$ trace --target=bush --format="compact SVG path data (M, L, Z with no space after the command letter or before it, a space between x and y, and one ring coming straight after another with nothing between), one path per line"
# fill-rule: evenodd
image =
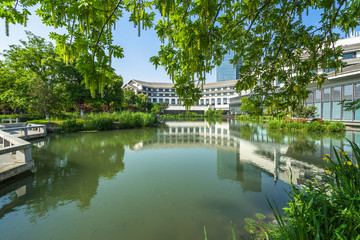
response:
M323 132L327 130L326 126L316 121L312 122L306 125L306 130L309 131L318 131Z
M70 119L65 121L61 124L60 129L62 131L69 132L73 132L80 131L84 130L84 123L82 121L78 122L77 121L76 119Z
M280 123L278 120L273 120L269 122L268 123L268 127L272 129L279 129L281 124Z
M306 124L307 122L308 121L304 118L299 118L294 121L297 123Z
M327 126L327 130L331 132L339 132L345 130L346 126L343 123L339 122L332 122Z
M285 117L285 123L290 123L294 121L291 117L287 117L286 119Z
M97 130L101 131L106 130L110 130L114 129L114 122L112 116L107 114L95 114L88 116L86 120L84 122L84 129L87 130Z

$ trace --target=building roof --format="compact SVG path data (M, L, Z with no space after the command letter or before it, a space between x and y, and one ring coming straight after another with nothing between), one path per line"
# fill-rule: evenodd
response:
M133 84L131 83L137 83L143 86L143 87L158 88L171 88L175 85L173 83L157 82L149 82L138 80L133 79L131 80L122 87L124 88L128 86ZM230 81L226 81L209 83L205 83L203 87L205 89L222 87L226 87L233 86L236 84L237 80L232 80Z

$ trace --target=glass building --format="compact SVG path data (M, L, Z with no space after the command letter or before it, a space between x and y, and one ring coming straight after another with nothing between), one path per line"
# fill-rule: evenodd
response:
M221 64L221 65L216 67L216 80L217 82L224 81L235 80L239 79L239 69L241 65L241 59L239 62L234 68L234 66L230 61L234 56L234 52L230 51L224 56L222 63Z

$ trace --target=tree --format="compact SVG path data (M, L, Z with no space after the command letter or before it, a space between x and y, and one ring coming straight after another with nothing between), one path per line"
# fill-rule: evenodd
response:
M337 73L343 66L343 62L339 58L342 54L341 47L334 45L340 34L335 33L335 29L347 33L359 26L360 2L355 0L323 0L315 1L271 0L233 1L229 0L189 1L120 1L115 2L111 1L92 0L76 1L65 0L60 2L46 0L40 2L37 14L41 16L45 24L68 29L66 34L51 33L51 37L57 41L57 53L68 63L76 60L76 67L84 77L86 85L94 96L97 86L101 92L109 80L113 71L110 64L112 57L123 58L123 48L113 44L113 28L117 19L121 17L124 11L131 12L130 19L138 29L152 27L155 12L162 16L155 28L160 39L164 42L157 56L152 57L151 61L155 66L162 65L175 84L176 92L187 107L198 100L201 87L207 73L220 63L225 53L231 50L235 53L232 63L237 63L241 57L240 78L236 86L237 91L251 89L255 94L264 95L266 101L269 96L279 93L287 99L289 107L293 109L305 100L308 94L306 88L311 81L321 85L326 78L326 74L317 74L317 70L334 68ZM8 22L12 19L19 23L25 23L27 7L36 5L37 1L21 0L19 6L17 1L7 0L0 5L2 12L0 16ZM304 24L303 19L308 18L310 12L320 16L319 26ZM285 83L281 88L273 85L274 80Z
M261 101L259 101L258 96L251 96L256 99L252 100L251 99L247 97L243 97L239 100L241 100L241 104L240 111L244 112L251 115L258 116L262 115L263 111L263 107Z
M135 106L141 111L146 111L151 110L151 105L150 100L148 96L144 94L138 94L137 96L136 94Z
M136 95L133 89L127 88L123 90L124 92L124 100L123 105L124 107L131 106L136 104Z
M302 105L301 105L297 107L294 112L294 115L301 118L315 118L316 114L316 107L313 105L308 106Z
M161 102L159 106L160 106L161 111L164 112L169 106L170 105L166 102Z

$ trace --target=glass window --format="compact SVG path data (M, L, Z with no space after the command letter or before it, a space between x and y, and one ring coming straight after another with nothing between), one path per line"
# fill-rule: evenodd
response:
M329 102L330 100L330 88L327 88L323 90L323 102Z
M338 103L340 103L338 100L337 102L333 102L332 105L332 119L340 119L341 115L341 105Z
M215 88L210 89L213 91L215 91Z
M352 120L353 116L353 111L345 111L345 108L343 108L343 120ZM350 101L345 101L345 103L352 102Z
M217 105L221 105L221 98L217 98Z
M157 102L157 99L155 98L153 98L153 102Z
M169 99L167 97L165 100L166 103L169 103Z
M204 105L204 99L201 99L200 101L200 105Z
M159 98L159 103L162 103L163 102L163 98Z
M321 91L320 90L316 90L315 93L315 102L321 102Z
M347 59L356 58L356 52L352 52L354 53L348 53L343 55L343 59Z
M355 87L355 99L356 99L360 98L360 84L356 84Z
M171 99L171 104L175 104L175 99Z
M356 109L358 110L355 110L355 120L360 120L360 109Z
M313 102L313 92L311 92L311 94L310 92L306 101L308 103L312 104Z
M314 104L316 108L316 116L314 117L318 118L321 118L322 117L321 114L322 112L321 103L316 103Z
M206 105L209 105L209 99L206 99Z
M341 87L335 87L333 88L332 101L340 101L341 89Z
M350 100L352 100L353 90L353 85L348 85L344 86L344 94L343 99Z
M227 98L223 98L223 104L227 104Z
M326 119L330 119L330 102L324 102L323 105L323 117L321 118Z
M215 98L212 98L211 101L211 105L215 105Z

